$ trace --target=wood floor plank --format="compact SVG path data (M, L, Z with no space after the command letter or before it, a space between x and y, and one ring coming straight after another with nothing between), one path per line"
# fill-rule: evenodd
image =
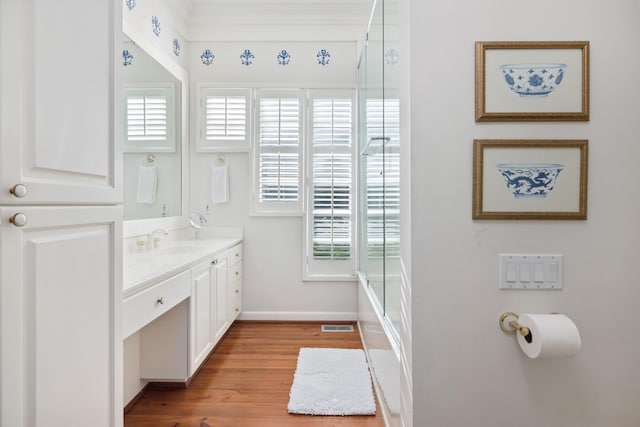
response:
M326 333L320 332L320 323L300 322L285 323L251 322L236 322L193 380L187 389L169 389L157 388L148 390L125 417L125 427L307 427L380 427L384 425L379 406L375 416L308 416L287 414L287 406L299 351L303 347L350 348L362 348L358 332Z

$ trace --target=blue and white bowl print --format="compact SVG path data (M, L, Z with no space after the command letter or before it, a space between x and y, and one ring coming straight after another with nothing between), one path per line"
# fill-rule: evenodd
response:
M511 90L523 97L543 97L548 95L560 85L564 78L566 64L556 63L526 63L522 64L506 64L499 66L505 82Z
M534 163L530 164L520 163L499 163L496 167L505 180L507 187L512 193L515 198L545 198L553 189L557 178L561 171L564 169L565 165L553 163Z

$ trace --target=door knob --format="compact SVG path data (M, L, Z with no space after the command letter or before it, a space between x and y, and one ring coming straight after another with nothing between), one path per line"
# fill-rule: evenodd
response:
M15 226L22 227L27 224L27 218L25 214L21 213L16 213L9 219L10 223L14 224Z
M23 184L16 184L10 189L10 193L14 195L15 197L20 198L24 197L26 196L28 192L27 187Z

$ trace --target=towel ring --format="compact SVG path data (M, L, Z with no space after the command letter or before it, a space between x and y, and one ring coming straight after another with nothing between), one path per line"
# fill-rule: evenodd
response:
M217 157L217 161L222 164L226 161L226 159L224 155L219 153L218 153Z
M154 163L155 161L155 156L152 154L148 154L146 157L146 161L149 163Z

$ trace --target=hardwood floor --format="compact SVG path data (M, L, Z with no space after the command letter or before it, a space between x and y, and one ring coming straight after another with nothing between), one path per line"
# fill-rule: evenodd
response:
M187 389L150 389L125 417L125 427L276 427L323 426L383 427L384 423L379 405L375 416L309 416L288 414L287 406L299 349L305 347L362 348L356 324L354 333L324 333L320 331L320 323L292 323L236 322L191 383Z

